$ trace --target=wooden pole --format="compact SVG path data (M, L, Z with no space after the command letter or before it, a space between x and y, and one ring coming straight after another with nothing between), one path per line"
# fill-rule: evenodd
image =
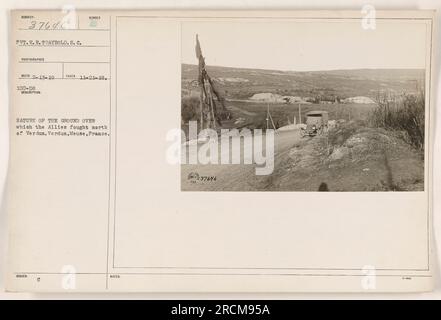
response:
M266 123L266 129L270 128L269 127L269 103L267 104L267 108Z
M269 117L270 119L274 130L276 130L276 128L272 117L270 113L269 112Z
M299 118L299 124L302 123L301 112L301 105L299 102L298 106Z
M203 107L203 101L204 97L202 88L201 87L200 98L200 127L201 125L200 130L203 130L204 128L204 124Z
M196 34L196 48L195 46L196 56L199 61L199 67L198 82L201 90L200 97L200 116L201 130L204 129L204 124L206 128L212 128L216 129L216 123L217 121L221 127L221 119L218 115L217 110L217 106L214 97L215 95L222 107L222 111L226 113L226 108L223 100L219 93L215 87L214 83L209 76L205 67L205 59L203 55L198 37Z
M214 108L213 102L213 98L211 94L210 90L207 91L208 95L209 103L210 103L211 119L210 128L216 129L216 122Z

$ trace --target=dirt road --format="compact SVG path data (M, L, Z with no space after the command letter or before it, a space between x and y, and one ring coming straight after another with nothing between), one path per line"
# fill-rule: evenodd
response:
M256 164L215 164L203 165L199 164L193 165L186 164L181 166L181 190L186 191L261 191L270 189L276 183L271 175L257 176L255 170ZM274 171L286 156L287 157L289 150L301 140L299 130L291 130L293 131L277 132L274 138ZM226 150L220 150L219 153L224 152ZM194 177L199 175L199 180ZM266 154L265 147L263 154ZM243 144L241 149L243 152Z

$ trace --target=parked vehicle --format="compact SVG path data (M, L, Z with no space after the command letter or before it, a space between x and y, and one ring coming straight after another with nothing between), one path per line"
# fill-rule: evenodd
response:
M306 128L301 128L301 137L307 136L311 136L310 137L318 135L327 132L328 128L328 112L324 111L310 111L305 114L306 120Z

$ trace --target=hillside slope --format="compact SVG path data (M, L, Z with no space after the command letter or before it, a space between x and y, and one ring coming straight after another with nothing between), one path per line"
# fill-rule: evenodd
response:
M311 97L319 95L337 96L343 98L358 96L364 96L375 99L378 92L385 91L399 93L405 91L409 93L415 92L424 85L424 70L420 69L366 69L301 72L238 68L214 66L207 66L208 73L216 82L218 88L227 99L247 99L255 94L266 92L292 96ZM191 81L197 80L197 65L182 64L182 89L185 94L191 89Z
M270 189L308 191L367 191L424 191L424 163L422 154L414 149L400 137L399 133L376 128L365 127L362 123L353 121L347 123L343 123L325 135L303 140L289 151L271 177L272 185Z

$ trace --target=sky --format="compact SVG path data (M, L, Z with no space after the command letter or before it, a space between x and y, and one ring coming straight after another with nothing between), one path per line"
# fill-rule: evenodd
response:
M425 23L421 21L412 22L400 20L377 21L375 30L366 30L362 28L359 20L335 20L326 22L320 21L271 21L267 22L253 21L220 21L182 22L182 38L181 47L182 63L197 64L197 59L195 53L195 35L198 34L207 65L248 68L300 71L375 68L425 68L426 58L426 42L428 29Z

